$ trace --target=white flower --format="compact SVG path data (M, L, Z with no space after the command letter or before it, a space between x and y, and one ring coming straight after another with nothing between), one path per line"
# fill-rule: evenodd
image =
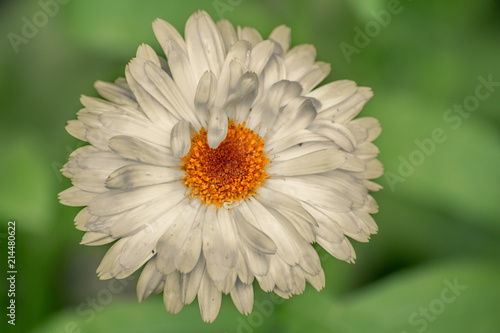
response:
M382 175L382 165L376 158L379 151L372 142L380 133L379 122L373 118L354 118L372 95L371 90L344 79L313 89L329 74L330 65L315 61L316 51L312 45L298 45L290 50L290 28L278 26L265 41L254 28L234 28L226 19L215 24L205 12L200 11L190 16L185 29L185 39L168 23L158 18L152 28L168 60L158 56L149 45L142 44L126 69L126 77L117 79L114 83L97 82L95 88L106 100L83 96L81 102L85 106L66 127L71 135L90 144L75 150L61 172L75 185L59 194L61 203L71 206L85 206L75 218L76 228L87 231L81 244L98 245L114 242L97 269L100 279L125 278L146 263L137 285L139 301L162 290L167 311L175 314L197 297L203 321L212 322L219 312L222 293L229 294L241 314L251 313L253 305L253 280L257 280L261 288L286 298L304 291L306 280L319 291L324 285L325 279L319 258L311 243L316 242L332 255L352 263L356 255L347 237L364 242L378 229L370 214L378 211L377 204L368 193L381 187L369 180Z

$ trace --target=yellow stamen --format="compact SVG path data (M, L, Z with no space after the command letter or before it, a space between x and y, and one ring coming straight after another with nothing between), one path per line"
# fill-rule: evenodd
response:
M268 176L266 169L269 160L263 150L265 140L251 130L245 127L245 123L236 125L232 119L229 124L227 136L216 149L211 149L207 142L207 131L202 127L199 133L194 134L191 143L191 148L188 154L181 159L183 163L182 169L186 171L183 182L191 191L190 195L199 198L207 205L215 204L218 209L225 202L230 203L241 200L255 194L258 188L265 183Z

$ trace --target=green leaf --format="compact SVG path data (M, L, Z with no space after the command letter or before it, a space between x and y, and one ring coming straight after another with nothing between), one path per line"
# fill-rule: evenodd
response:
M133 333L140 332L156 333L171 332L231 332L247 318L239 313L234 306L229 296L224 297L219 315L213 323L209 324L202 321L197 302L186 306L178 314L173 315L166 312L161 295L154 296L139 304L135 298L124 298L114 294L110 301L106 298L106 302L99 302L99 295L106 292L98 292L97 296L87 298L85 301L72 308L67 309L59 313L47 322L33 331L33 333L58 332L78 332L82 333L107 332ZM88 301L93 298L93 302Z
M422 332L431 333L436 332L496 332L500 325L497 303L500 296L500 290L497 286L500 278L500 269L495 261L470 261L440 263L424 266L398 274L373 284L350 297L338 300L324 297L322 293L306 292L303 296L295 297L286 303L282 310L280 318L286 332L302 332L307 331L324 332L361 333L365 332L376 333L399 332L403 333Z
M129 57L134 54L138 46L143 43L149 44L160 52L159 43L155 38L151 24L157 17L170 22L183 36L185 24L189 16L198 10L206 10L215 21L231 16L235 14L248 20L249 12L253 18L266 14L259 10L258 4L251 5L244 1L237 1L217 0L208 2L203 0L181 1L174 1L154 0L150 1L110 0L105 2L93 0L70 2L65 8L64 20L68 33L87 48L96 50L101 53L121 57ZM239 19L236 24L245 25ZM93 17L90 23L88 17ZM272 18L272 13L267 17Z
M410 200L421 201L447 209L450 214L461 218L466 217L471 223L484 225L499 230L498 216L500 212L497 198L500 197L500 175L497 170L500 163L500 146L496 128L490 123L483 120L480 109L467 118L463 118L458 126L444 120L443 116L449 107L440 102L419 99L411 95L401 94L393 97L383 96L377 103L385 109L373 112L380 115L383 131L377 142L381 150L380 158L384 163L386 172L380 180L385 189ZM474 84L470 90L474 93Z
M2 154L2 163L0 163L0 205L1 214L4 218L16 220L18 228L26 232L42 233L47 232L53 223L51 219L54 213L56 197L53 182L57 175L53 174L59 170L52 171L50 164L42 153L44 148L38 139L26 132L12 133L4 132L0 139L0 150Z

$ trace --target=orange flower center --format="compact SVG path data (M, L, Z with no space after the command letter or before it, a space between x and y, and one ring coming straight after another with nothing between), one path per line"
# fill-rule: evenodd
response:
M199 133L194 134L191 143L191 148L188 154L181 159L183 163L182 169L186 171L183 182L191 191L190 195L199 198L207 205L215 204L218 209L225 202L230 203L241 200L255 194L260 185L265 183L268 175L265 170L269 160L263 150L265 140L251 130L245 127L245 123L236 125L232 119L229 124L226 138L215 150L208 147L206 130L202 127Z

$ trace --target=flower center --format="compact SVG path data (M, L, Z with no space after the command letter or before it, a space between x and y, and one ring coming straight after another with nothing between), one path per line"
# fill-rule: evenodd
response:
M215 150L208 147L206 130L202 127L199 133L194 134L191 143L191 148L188 154L181 159L183 163L182 169L186 171L183 182L191 191L190 195L198 197L207 205L214 204L219 208L225 202L231 203L248 197L256 193L258 187L265 183L267 178L266 167L269 161L263 149L265 140L251 130L245 127L245 123L236 125L232 119L229 124L226 138Z

